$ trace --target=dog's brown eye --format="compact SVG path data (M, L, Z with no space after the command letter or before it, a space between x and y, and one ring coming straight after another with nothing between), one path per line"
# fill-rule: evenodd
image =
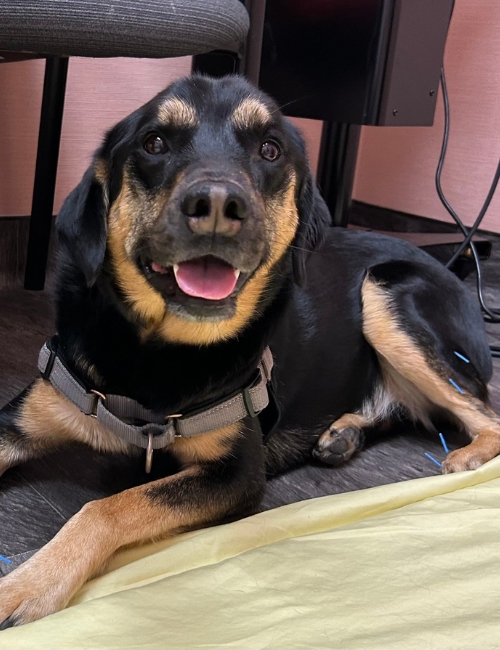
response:
M281 151L278 145L273 141L266 141L261 145L260 152L260 156L264 159L268 161L273 162L277 160L281 155Z
M146 139L143 146L147 153L154 155L158 155L162 154L166 152L167 148L165 141L157 134L150 134Z

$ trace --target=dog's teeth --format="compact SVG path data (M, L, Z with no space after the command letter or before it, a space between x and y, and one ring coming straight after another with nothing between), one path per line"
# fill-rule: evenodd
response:
M174 274L177 280L177 274L179 270L179 266L178 264L174 264L173 267Z
M236 278L237 281L240 275L240 270L234 269L234 273Z
M152 272L160 274L165 274L169 271L168 270L167 268L155 262L152 262L149 267L150 268Z

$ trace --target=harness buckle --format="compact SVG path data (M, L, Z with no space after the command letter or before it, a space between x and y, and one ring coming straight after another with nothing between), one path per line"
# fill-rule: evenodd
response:
M248 387L243 389L242 394L243 400L246 410L248 414L252 419L256 418L258 414L254 410L252 398Z
M171 420L183 417L183 414L173 414L165 417L165 421L170 424L171 424L174 432L174 438L179 438L183 437L182 434L178 433L176 429L175 425Z
M145 471L148 475L151 472L153 455L153 433L148 433L148 443L146 451Z
M147 434L148 441L147 442L146 453L145 468L145 472L149 474L151 472L154 448L153 447L153 443L155 435L151 430ZM175 430L175 426L171 420L182 417L182 414L175 414L164 417L168 427L169 425L172 429L174 438L182 437L182 435ZM159 425L151 425L157 428Z
M106 400L106 396L98 391L91 388L90 392L94 394L96 397L93 404L92 411L89 415L93 418L97 419L97 409L100 398L103 402L104 401Z
M50 348L47 344L47 348L49 352L49 357L45 366L44 370L40 372L42 379L47 380L45 381L50 381L50 376L52 372L55 361L57 357L57 342L53 343L51 340L51 344Z

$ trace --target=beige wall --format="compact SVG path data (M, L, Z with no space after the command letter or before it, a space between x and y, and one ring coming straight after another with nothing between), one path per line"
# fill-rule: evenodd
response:
M500 0L456 0L456 6L446 48L445 67L451 106L451 129L448 153L442 179L443 188L450 202L464 222L470 225L477 215L489 189L500 154ZM451 220L439 202L434 185L434 175L438 160L443 130L443 105L439 97L434 127L430 128L389 127L385 128L363 127L353 198L364 202L435 219ZM483 223L485 229L500 232L500 186Z
M191 61L189 57L164 60L130 59L70 59L56 193L56 212L67 194L79 181L102 137L104 131L161 90L172 80L190 72ZM30 214L44 65L42 60L0 64L0 217Z

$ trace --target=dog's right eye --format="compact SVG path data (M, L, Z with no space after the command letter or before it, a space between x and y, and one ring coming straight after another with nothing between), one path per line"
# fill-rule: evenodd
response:
M166 143L162 137L155 133L154 133L147 136L144 142L143 147L148 154L155 155L160 155L166 152L167 148Z
M276 142L272 140L268 140L261 145L260 150L260 156L265 160L271 162L275 162L281 155L281 151L279 146Z

